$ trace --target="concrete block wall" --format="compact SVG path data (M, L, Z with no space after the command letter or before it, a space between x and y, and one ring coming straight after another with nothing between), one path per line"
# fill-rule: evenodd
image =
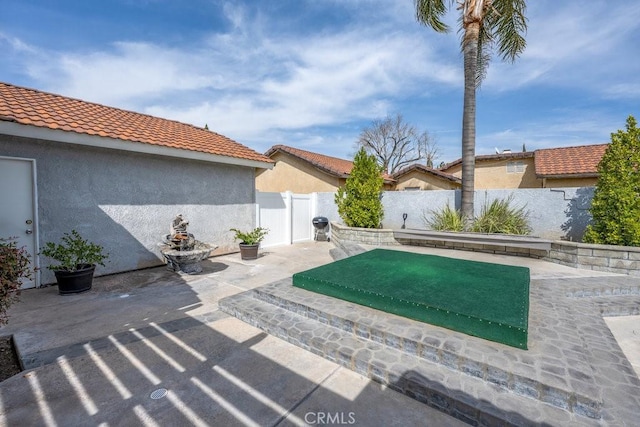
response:
M400 245L394 237L393 229L371 229L351 227L347 227L341 224L332 221L331 226L331 237L334 243L339 246L346 243L351 243L372 245L379 246Z
M552 248L548 255L547 260L564 265L577 268L631 275L632 276L640 277L640 248L634 247L589 244L572 242L557 241L552 244Z
M640 278L640 247L622 247L606 245L598 245L561 241L554 241L551 245L551 251L483 243L480 236L477 242L463 242L448 240L394 238L393 230L387 229L367 229L347 227L338 223L332 222L332 240L339 247L345 244L364 244L378 246L385 246L408 245L460 250L536 258L576 268L630 275Z
M585 229L591 220L589 213L594 187L583 187L581 188L557 188L490 190L477 190L475 196L476 216L480 214L483 205L495 199L503 199L513 196L513 206L525 208L529 213L529 218L532 229L532 235L552 240L561 239L572 241L581 241ZM453 207L460 208L460 190L438 190L436 191L387 191L382 193L382 201L384 208L383 228L389 229L412 228L422 229L426 228L424 217L429 216L431 211L439 210L448 204ZM326 216L330 221L341 222L334 200L335 193L317 193L317 203L316 214ZM406 222L402 219L405 212L407 216Z
M549 255L545 250L490 244L480 242L476 243L441 240L421 239L410 239L396 238L397 244L406 245L461 250L494 254L528 257L538 259L545 258Z

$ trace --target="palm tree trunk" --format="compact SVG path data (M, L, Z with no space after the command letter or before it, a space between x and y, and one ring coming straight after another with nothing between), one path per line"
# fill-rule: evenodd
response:
M471 22L465 29L463 44L464 70L464 96L462 138L462 191L461 210L464 217L468 219L469 225L474 216L474 194L475 156L476 116L476 99L477 73L478 41L480 25L479 22Z

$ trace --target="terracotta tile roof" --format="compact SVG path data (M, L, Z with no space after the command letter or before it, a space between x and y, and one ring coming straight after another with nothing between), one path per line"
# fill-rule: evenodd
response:
M275 145L268 150L264 155L269 157L278 152L284 152L307 162L329 174L343 178L347 178L351 172L353 165L351 161L324 155L283 145ZM386 173L382 175L386 182L393 182L394 180L392 176Z
M418 171L427 174L433 175L442 179L461 184L461 179L453 175L443 172L440 170L428 167L424 165L418 164L414 164L397 171L393 176L396 180L400 177L404 175L413 171Z
M253 161L273 163L271 159L239 143L219 134L188 124L75 99L0 82L0 120L44 128L117 139L130 142L147 144Z
M526 152L512 152L496 154L486 155L476 155L475 159L476 163L484 161L493 160L507 160L520 159L534 157L534 151L528 151ZM441 167L440 170L445 171L450 168L457 165L462 163L462 159L460 158L450 163L448 163Z
M603 156L608 144L600 144L596 145L592 145L568 147L535 150L535 167L536 175L540 177L579 176L598 176L597 166Z

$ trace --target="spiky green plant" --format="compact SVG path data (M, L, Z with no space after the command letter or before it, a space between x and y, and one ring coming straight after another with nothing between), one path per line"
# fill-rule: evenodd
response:
M490 203L485 202L478 217L474 221L471 228L473 232L525 235L530 234L531 230L528 218L529 214L525 207L515 208L511 206L513 199L513 195L505 199L495 199Z
M423 214L423 220L427 228L438 231L464 231L466 224L466 220L460 211L456 210L448 204L446 206L438 210L429 210Z

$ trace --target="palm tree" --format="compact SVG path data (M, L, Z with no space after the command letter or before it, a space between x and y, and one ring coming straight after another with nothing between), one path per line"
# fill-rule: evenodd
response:
M513 62L523 51L526 45L524 37L527 27L527 20L524 14L526 7L525 0L457 0L458 8L461 12L460 18L462 34L461 46L464 60L464 95L462 139L462 214L470 221L474 215L474 199L476 91L486 74L492 48L497 44L498 52L502 59ZM450 31L450 27L441 20L454 2L453 0L415 0L417 21L441 34Z

